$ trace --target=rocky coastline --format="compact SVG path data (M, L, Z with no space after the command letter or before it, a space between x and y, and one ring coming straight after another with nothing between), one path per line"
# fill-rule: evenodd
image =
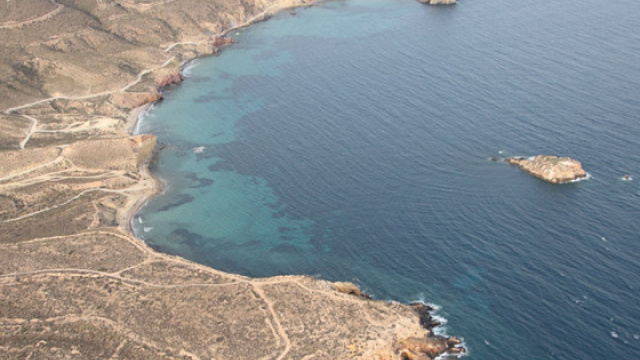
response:
M230 31L264 19L281 10L314 4L305 0L246 0L232 4L224 0L148 1L133 0L91 1L26 0L12 3L0 17L0 75L4 79L0 86L0 249L0 345L7 357L63 357L92 359L102 357L137 359L274 358L433 359L442 354L463 354L459 339L436 336L430 307L372 300L351 283L332 283L300 275L253 279L220 271L153 250L126 230L134 212L161 188L146 166L156 150L157 140L153 135L130 135L141 110L162 98L162 88L182 82L181 65L192 59L213 54L234 41L226 36Z

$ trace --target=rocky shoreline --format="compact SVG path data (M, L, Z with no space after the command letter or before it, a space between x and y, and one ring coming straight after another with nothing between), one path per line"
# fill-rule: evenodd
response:
M8 357L136 358L248 358L283 358L432 359L444 353L457 354L464 352L457 339L434 336L430 308L371 300L351 283L331 283L299 275L256 279L221 272L174 256L157 253L127 231L132 215L161 188L147 167L158 141L151 135L129 135L141 110L162 97L162 88L183 81L180 66L190 59L213 54L232 41L225 37L230 31L267 18L277 11L313 3L305 0L244 0L237 4L219 1L188 0L178 3L170 1L59 2L43 0L26 0L7 5L9 10L0 16L0 50L4 56L0 68L4 81L0 85L0 177L0 307L1 346Z

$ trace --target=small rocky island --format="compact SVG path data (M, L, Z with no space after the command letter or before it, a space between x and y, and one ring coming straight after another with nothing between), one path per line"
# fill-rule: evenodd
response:
M448 5L455 4L456 2L456 0L417 0L420 2L424 4L437 5Z
M565 183L581 179L586 178L587 174L579 161L567 157L549 156L539 155L532 158L518 157L505 158L505 162L510 164L519 166L523 170L538 178L551 183Z

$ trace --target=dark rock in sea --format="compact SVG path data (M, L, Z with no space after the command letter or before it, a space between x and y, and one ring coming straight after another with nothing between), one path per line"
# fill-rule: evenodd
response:
M426 305L422 303L413 303L409 305L411 305L419 316L421 326L429 330L431 330L436 327L442 325L441 323L435 320L432 316L430 312L434 310L434 308L430 306Z

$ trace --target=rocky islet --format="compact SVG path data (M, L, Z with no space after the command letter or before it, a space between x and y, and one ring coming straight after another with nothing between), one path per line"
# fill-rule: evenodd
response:
M521 157L509 157L504 160L509 164L514 165L519 167L523 170L540 179L554 184L565 183L574 181L586 178L588 175L579 161L568 157L561 157L550 155L539 155L531 158Z

